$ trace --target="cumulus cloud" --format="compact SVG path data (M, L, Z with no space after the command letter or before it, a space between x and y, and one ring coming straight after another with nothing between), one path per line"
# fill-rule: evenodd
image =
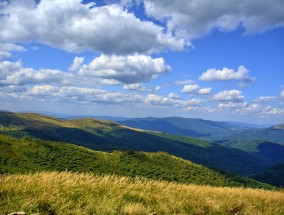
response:
M284 90L283 88L280 94L280 96L284 98Z
M200 88L199 85L195 84L190 84L192 85L185 85L182 90L181 92L189 94L204 95L208 95L212 93L212 88Z
M11 57L13 51L14 52L19 52L26 51L26 49L22 46L11 43L1 43L1 39L0 41L0 60L4 60L10 57Z
M175 37L170 33L165 33L163 28L149 21L142 21L119 5L114 4L98 7L93 3L83 4L81 0L43 0L39 1L31 0L15 0L11 1L5 1L0 8L0 26L1 32L0 37L0 41L9 42L27 42L36 41L72 52L79 52L88 50L97 51L107 54L123 54L148 53L164 51L169 49L177 51L183 50L186 44L184 40Z
M31 68L26 68L22 67L22 65L20 61L14 62L7 61L4 61L0 62L0 86L3 85L23 85L27 84L46 83L61 83L66 79L67 79L68 74L58 70L53 70L45 69L35 70Z
M156 78L163 74L171 71L170 66L166 65L163 58L152 58L148 56L142 55L119 56L111 55L113 56L102 55L94 59L90 64L82 66L79 72L80 76L81 75L100 78L105 79L116 80L122 83L129 84L142 82L146 82Z
M243 108L248 106L248 103L247 102L239 103L232 102L228 102L226 103L219 103L218 108L223 109L230 109Z
M175 85L188 85L195 84L195 81L191 80L187 80L189 79L185 80L179 80L174 82Z
M268 115L283 115L284 113L284 109L272 107L270 106L269 106L265 108L262 113Z
M75 57L72 64L69 68L69 71L74 72L78 71L79 70L81 66L84 61L84 57Z
M144 98L139 95L133 94L127 94L118 92L108 91L101 89L90 88L82 87L58 86L48 85L37 85L33 86L25 87L20 87L10 86L0 87L0 97L5 98L11 98L26 99L24 100L30 99L56 101L62 101L90 103L118 104L135 103L144 102Z
M255 80L255 78L248 75L249 71L245 66L241 65L241 67L240 65L237 71L236 71L232 69L224 68L222 70L210 69L203 73L202 74L199 78L199 80L204 81L222 81L237 80L241 81L240 86L244 87L245 86L254 82Z
M200 37L207 34L214 29L219 29L223 31L230 31L238 29L241 25L249 33L260 32L280 26L284 26L284 2L281 0L273 0L269 1L261 0L241 1L235 0L228 1L216 0L218 1L210 0L195 1L173 0L161 1L147 0L143 0L145 7L146 14L160 20L166 20L168 31L175 32L178 36L192 39ZM210 12L207 11L210 7Z
M140 90L149 90L138 84L139 82L149 81L163 74L171 71L171 67L166 64L162 58L153 58L144 55L122 56L110 56L102 55L96 58L89 64L82 65L84 58L76 57L70 67L68 72L58 70L46 69L40 69L36 70L32 68L27 68L23 67L21 62L0 61L0 85L15 85L38 84L47 84L51 83L59 85L79 85L83 86L104 85L133 84L137 83L137 85L131 85L125 86L125 89L135 88L140 87Z
M200 100L196 99L187 100L183 100L179 98L177 98L174 94L170 94L166 97L164 97L154 94L147 94L149 95L145 98L145 102L154 105L159 106L174 107L179 108L183 108L185 109L191 106L197 106L200 104ZM173 99L173 95L175 97Z
M192 85L185 85L182 90L181 92L189 94L193 94L197 92L197 91L200 87L198 85L194 84Z
M55 93L58 94L59 89L60 88L55 86L49 85L36 85L38 86L34 86L28 89L27 94L27 95L44 96L49 95L51 96L55 94Z
M224 102L240 103L244 102L244 96L243 96L241 91L237 90L232 90L228 91L223 91L218 93L213 96L212 100Z
M198 94L203 95L208 95L212 93L212 88L208 87L210 88L203 88L199 89Z
M168 98L173 99L180 99L180 96L177 95L173 93L169 93L168 96Z
M283 115L284 113L284 109L272 107L270 106L263 106L259 104L250 104L252 105L247 105L246 107L238 109L236 111L242 114L251 114L251 113L263 115Z
M261 96L253 100L254 103L263 103L275 101L279 99L279 97L273 96Z
M248 105L246 107L237 109L236 112L243 114L248 113L261 113L263 109L263 107L261 105L257 104L252 104Z
M140 83L134 83L136 84L131 84L125 85L124 84L123 89L127 90L131 90L144 91L150 91L151 89L144 86Z

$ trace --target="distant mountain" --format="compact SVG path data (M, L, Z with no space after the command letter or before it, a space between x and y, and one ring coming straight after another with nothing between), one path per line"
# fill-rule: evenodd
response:
M277 143L284 144L284 133L283 124L272 127L266 128L262 127L266 125L256 125L247 123L231 122L223 122L189 118L173 117L166 118L142 118L132 119L121 121L119 123L132 127L148 130L152 130L194 137L201 138L207 140L214 141L218 141L218 143L225 143L228 141L250 141L259 140Z
M279 124L272 127L274 129L279 129L283 130L284 128L284 122L283 124Z
M49 141L38 140L31 138L16 139L8 136L0 135L0 173L21 173L47 170L54 171L91 172L97 174L112 174L135 177L140 176L155 179L202 185L248 187L271 189L273 187L266 184L261 183L251 179L224 173L178 158L162 152L154 153L128 151L100 152L81 147L71 144Z
M110 121L90 119L74 119L64 120L38 114L26 113L2 113L0 115L0 133L19 138L28 137L32 137L44 140L57 141L70 143L96 150L106 151L121 150L133 150L151 152L163 151L176 156L201 164L221 170L245 175L251 175L262 171L276 164L274 160L263 156L257 153L250 153L217 144L203 140L177 135L173 135L165 133L149 131L145 131L140 129L132 128Z
M284 129L278 126L270 127L271 128L254 129L250 129L244 130L234 134L229 134L225 136L222 137L223 140L236 141L252 141L259 140L277 143L283 145L284 145Z
M175 117L159 118L147 117L149 118L143 118L131 119L118 122L127 126L148 130L152 130L188 136L201 138L205 139L209 139L212 137L216 138L224 136L224 134L233 134L238 131L243 130L242 126L238 125L234 123L225 122L221 122L206 120L190 118Z
M255 124L240 122L235 122L227 121L225 122L234 126L237 126L243 129L252 129L263 128L267 128L273 126L273 124Z

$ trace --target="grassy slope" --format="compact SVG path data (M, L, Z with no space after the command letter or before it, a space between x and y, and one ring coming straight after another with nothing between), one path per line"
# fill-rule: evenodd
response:
M115 150L130 150L130 149L149 152L164 151L176 156L180 157L221 170L245 175L257 173L275 164L265 157L252 154L235 149L225 147L212 143L192 138L155 132L148 132L129 128L113 122L100 120L88 119L61 120L37 114L27 114L3 113L0 113L0 132L17 137L32 136L41 139L47 140L69 142L96 150L108 151Z
M162 152L152 153L129 151L122 152L120 151L115 151L111 153L105 152L98 152L71 144L61 143L41 140L37 140L30 138L18 139L7 136L0 135L0 172L5 173L12 173L49 170L65 171L66 170L78 172L91 172L99 174L115 174L134 177L135 176L141 176L149 178L171 181L177 181L183 183L190 183L217 186L241 186L271 189L272 186L260 183L251 179L225 174L170 155Z
M52 214L151 214L259 214L272 214L277 215L283 214L284 208L284 193L282 192L234 188L219 188L206 186L186 185L142 179L113 176L95 176L91 174L73 173L63 172L61 173L51 172L49 173L36 173L36 174L1 176L0 191L0 213L10 213L14 211L24 211L29 214L31 213Z

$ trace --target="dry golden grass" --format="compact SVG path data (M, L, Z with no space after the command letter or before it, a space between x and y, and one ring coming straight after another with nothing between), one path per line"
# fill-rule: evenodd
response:
M159 214L262 214L271 214L275 215L284 213L284 193L282 192L235 188L220 188L205 186L185 185L159 181L148 180L140 178L134 179L116 176L97 176L90 174L60 172L51 172L47 173L41 173L21 175L22 174L1 176L0 181L0 214L10 213L16 211L24 211L28 214L34 213L49 214L150 214L154 213Z

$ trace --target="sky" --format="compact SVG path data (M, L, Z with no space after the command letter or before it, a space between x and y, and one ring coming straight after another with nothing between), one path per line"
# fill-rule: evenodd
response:
M80 115L131 117L164 117L175 116L223 121L238 121L262 124L276 124L284 122L284 0L229 0L169 0L165 1L143 0L107 0L103 1L59 0L0 0L0 110L23 112L47 112Z

